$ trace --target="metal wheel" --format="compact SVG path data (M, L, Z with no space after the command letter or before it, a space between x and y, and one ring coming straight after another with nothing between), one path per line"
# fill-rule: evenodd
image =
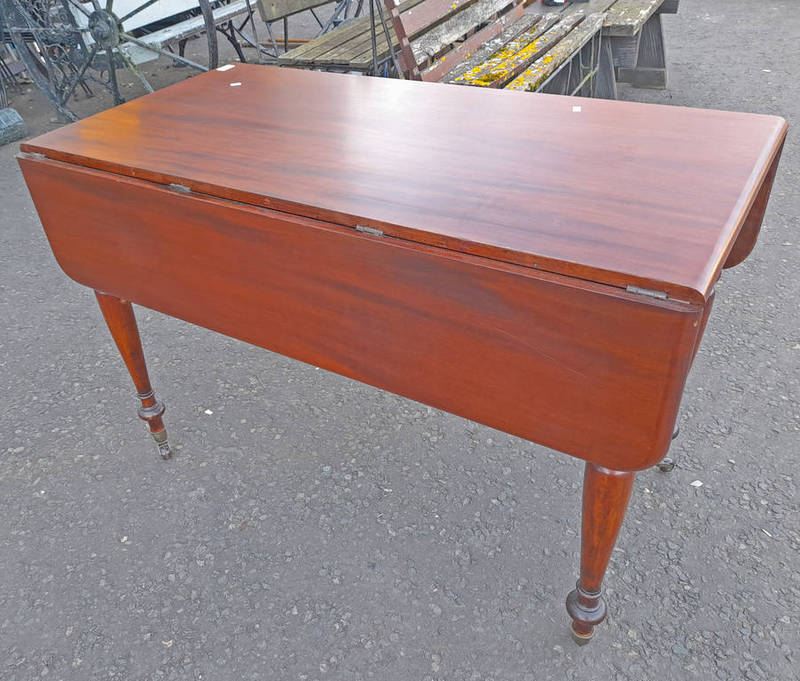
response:
M6 38L14 48L32 80L52 102L57 111L67 118L74 119L74 115L64 104L79 83L88 90L84 76L91 60L82 33L60 0L5 0L2 10L4 18Z
M91 97L94 85L110 93L115 105L125 101L120 89L117 71L126 68L133 72L148 93L154 90L129 54L133 49L154 59L163 54L178 63L203 72L216 67L218 62L217 38L210 0L185 0L187 10L175 16L163 19L142 13L155 4L156 0L0 0L0 10L5 18L7 36L36 86L45 94L59 113L68 120L78 119L68 104L79 90ZM178 42L176 52L169 43L164 46L148 38L161 26L168 26L200 14L202 18L207 48L201 63L184 56L185 39ZM142 19L154 19L152 23L142 26Z

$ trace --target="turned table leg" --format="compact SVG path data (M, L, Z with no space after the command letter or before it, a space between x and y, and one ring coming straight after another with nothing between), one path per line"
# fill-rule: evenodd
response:
M621 472L608 469L587 462L585 468L583 495L581 555L580 577L574 590L568 595L566 603L567 610L573 621L572 630L574 640L580 644L588 643L593 634L594 626L602 622L606 615L606 607L602 595L602 581L626 511L635 474L631 472Z
M172 453L167 440L167 433L162 418L165 408L164 403L156 399L150 383L136 320L130 302L96 291L96 296L101 310L112 336L134 382L141 405L138 411L139 417L146 422L159 450L160 455L166 460Z

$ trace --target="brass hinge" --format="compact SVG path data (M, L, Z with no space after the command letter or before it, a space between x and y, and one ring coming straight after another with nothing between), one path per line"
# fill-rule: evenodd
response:
M384 232L380 230L371 227L359 225L355 225L355 230L361 232L375 236L384 236Z
M669 298L667 292L648 289L630 285L626 286L626 291L634 294L646 296L658 299L665 300Z
M171 183L167 185L168 189L181 193L185 193L187 194L192 193L192 190L187 186L181 184L175 183Z
M47 158L44 154L37 152L20 152L19 156L23 158L30 158L42 160L47 160Z

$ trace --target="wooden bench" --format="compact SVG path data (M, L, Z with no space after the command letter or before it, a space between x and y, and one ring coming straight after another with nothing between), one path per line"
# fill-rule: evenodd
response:
M309 11L320 27L319 36L347 20L353 5L355 5L354 16L358 14L361 10L364 0L251 0L258 5L260 14L266 25L270 39L278 56L277 45L272 35L271 24L277 21L282 21L283 27L284 50L289 51L288 18L305 11ZM315 11L319 7L333 2L337 3L326 23L322 21Z
M607 13L604 24L603 35L609 39L613 58L616 78L618 82L629 83L636 87L641 87L662 89L667 87L667 77L665 47L661 18L662 14L678 12L679 0L617 0Z
M386 0L386 27L381 23L379 13L374 18L376 48L374 59L369 17L365 16L281 56L278 61L280 65L330 70L372 72L376 61L385 69L394 61L394 70L407 78L475 86L613 97L613 75L610 51L604 56L600 39L604 14L593 10L613 4L613 0L598 0L570 6L563 11L537 15L524 15L521 0L405 0L400 6ZM390 52L387 31L394 48Z

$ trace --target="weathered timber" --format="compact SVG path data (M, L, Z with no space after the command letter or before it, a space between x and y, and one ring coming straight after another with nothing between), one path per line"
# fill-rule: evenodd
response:
M505 14L470 36L450 52L436 60L422 72L422 79L428 81L441 81L451 68L453 63L463 60L482 45L491 40L510 25L520 21L523 15L523 8L521 4L515 6ZM529 24L538 21L538 17L531 17Z
M445 47L466 36L470 31L488 21L491 17L500 13L514 3L515 0L481 0L474 5L457 14L447 21L427 32L418 39L412 42L412 47L417 63L426 58L432 58L438 55Z
M403 14L403 22L407 35L415 37L459 13L480 0L425 0Z
M540 15L525 14L507 27L496 37L486 42L478 49L470 53L467 58L453 67L442 80L449 83L454 82L458 77L480 65L492 57L500 50L522 33L528 30L543 19ZM557 18L557 14L543 16L550 16Z
M446 21L417 37L411 33L411 47L416 63L438 56L444 47L466 36L469 32L512 4L514 0L481 0L475 4L469 5ZM366 41L360 53L355 55L350 61L354 68L362 68L371 61L371 41ZM389 52L385 38L378 41L378 53L379 59L385 59ZM389 29L395 41L394 26ZM405 14L401 14L401 17L405 23ZM325 55L330 58L335 55Z
M511 81L531 64L546 53L572 30L583 18L578 19L572 18L567 21L552 22L549 26L536 26L514 40L484 64L456 79L456 83L486 87L502 87Z
M260 13L265 22L270 22L290 16L294 14L321 6L325 4L329 4L332 0L257 0Z
M617 81L630 83L636 87L660 89L666 88L667 84L666 58L662 24L660 14L655 14L642 26L636 65L632 68L621 67L617 69Z
M547 54L540 58L514 80L506 86L506 89L535 91L574 53L586 44L602 27L603 15L598 13L588 16Z
M605 36L631 37L639 33L645 23L658 9L664 0L617 0L608 10L605 16L603 31Z
M332 51L347 45L353 46L348 50L350 55L358 54L362 51L360 47L363 41L370 42L370 27L369 16L365 15L290 51L280 56L278 60L281 65L308 64L313 64L324 55L328 55ZM384 46L386 45L379 16L376 12L374 23L378 39L383 41ZM419 4L424 0L405 0L399 7L400 11L404 12ZM347 61L348 49L339 50L345 64ZM387 22L392 33L391 24Z

